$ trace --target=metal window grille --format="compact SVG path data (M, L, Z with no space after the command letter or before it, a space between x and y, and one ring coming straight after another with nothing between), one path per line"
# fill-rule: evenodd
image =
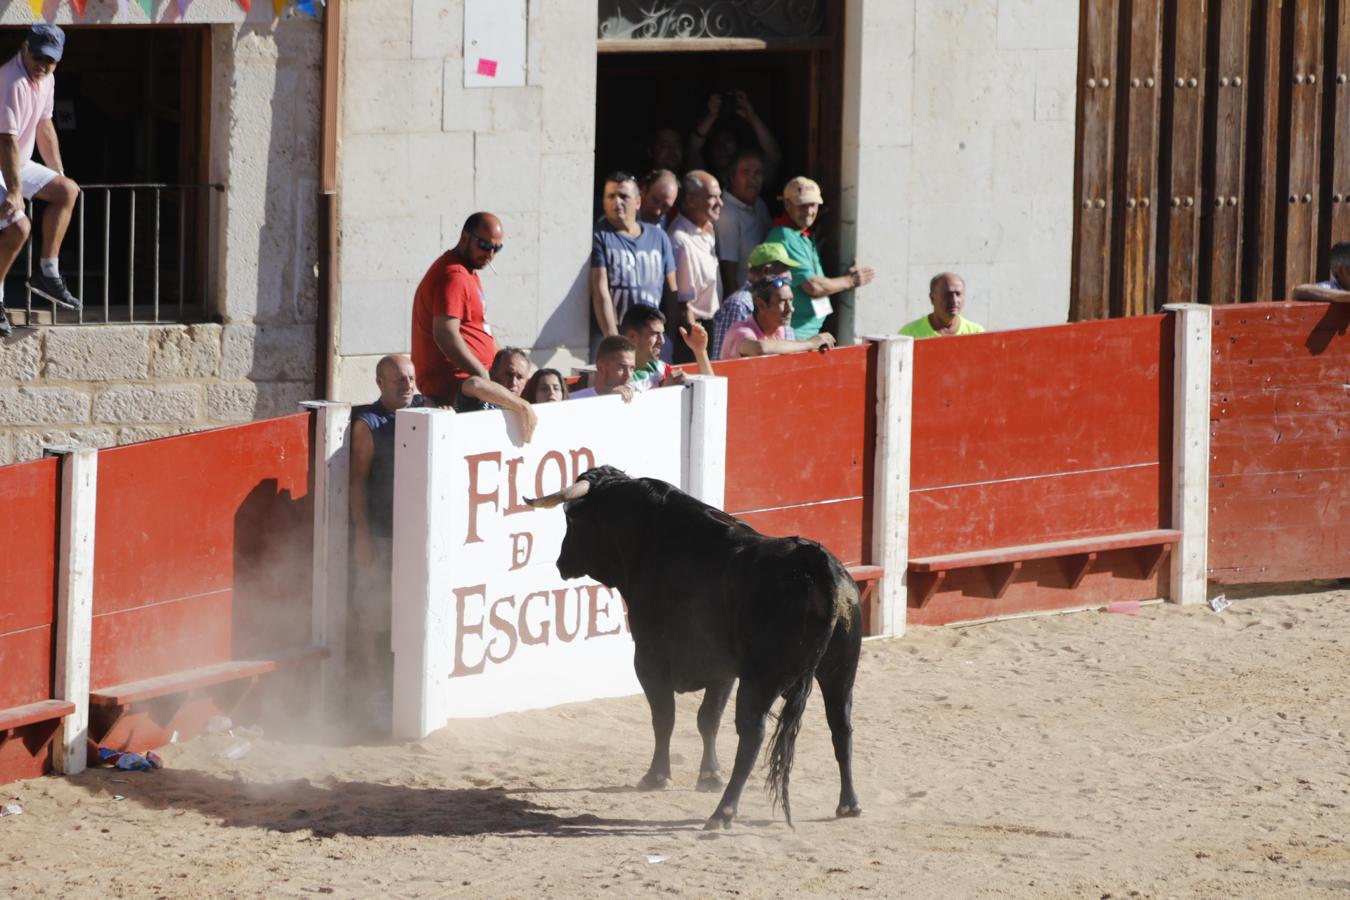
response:
M204 248L214 211L214 198L225 186L217 183L183 184L83 184L64 244L61 263L69 290L83 302L80 311L67 311L32 291L27 282L37 268L36 247L41 241L40 224L36 222L25 252L25 277L21 304L8 303L10 310L25 316L28 323L85 324L187 322L210 319L211 308ZM32 222L32 202L27 209Z

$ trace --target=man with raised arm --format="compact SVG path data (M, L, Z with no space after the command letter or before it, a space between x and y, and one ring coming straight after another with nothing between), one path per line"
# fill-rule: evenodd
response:
M0 204L0 337L8 336L12 329L4 310L4 280L31 230L25 212L25 200L38 199L48 204L43 214L40 271L29 279L31 291L65 308L80 309L81 301L70 293L59 271L59 251L79 194L77 183L65 176L56 128L53 123L55 70L64 52L65 34L57 25L38 23L30 29L18 53L0 68L0 188L5 196ZM34 147L40 152L45 165L33 160Z
M819 185L811 179L799 176L790 180L784 188L782 198L784 214L776 220L763 240L783 244L791 258L800 265L793 272L794 311L791 325L798 339L807 339L817 335L833 308L829 298L836 294L863 286L871 282L875 274L872 268L853 263L843 275L832 277L825 276L812 230L824 200Z
M628 310L620 324L620 333L635 346L635 369L632 376L633 387L639 391L685 383L684 370L676 369L659 357L665 342L665 317L659 310L636 304ZM708 353L708 333L702 326L696 323L683 336L686 344L693 352L701 375L714 375Z

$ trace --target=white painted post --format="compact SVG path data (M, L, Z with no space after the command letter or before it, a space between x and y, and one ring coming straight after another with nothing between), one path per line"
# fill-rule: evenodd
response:
M315 421L312 461L314 472L314 499L311 620L311 638L313 645L327 648L328 654L322 665L318 708L335 715L344 700L346 669L346 637L348 608L348 544L350 455L347 437L350 428L351 404L326 401L306 401L301 406L314 413Z
M885 570L876 588L870 628L871 634L898 637L904 635L907 618L907 584L914 339L906 336L867 337L877 344L878 357L876 395L877 432L874 459L872 562Z
M716 508L722 508L725 502L728 390L726 378L717 376L691 376L688 380L690 394L686 492Z
M1172 510L1173 528L1181 532L1180 542L1174 549L1171 562L1171 603L1195 604L1207 601L1207 573L1210 393L1212 309L1204 304L1168 304L1163 309L1175 316L1174 354Z
M430 662L441 659L453 635L444 610L437 602L448 578L449 531L435 527L435 510L448 501L452 466L447 454L436 452L437 445L447 441L455 416L452 411L420 408L399 410L396 414L392 581L392 644L394 663L392 728L394 738L419 739L444 724L443 709L434 708L444 693L441 682L445 674Z
M97 491L97 450L92 448L53 448L46 452L60 458L61 475L55 657L55 699L72 702L76 709L62 719L57 735L53 763L55 771L68 775L78 774L86 768L88 729L92 629L92 609Z

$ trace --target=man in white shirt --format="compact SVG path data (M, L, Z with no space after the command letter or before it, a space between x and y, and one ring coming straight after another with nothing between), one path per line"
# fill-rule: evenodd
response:
M682 211L669 228L674 253L677 290L676 302L670 319L687 331L697 322L708 330L720 304L721 286L716 249L716 227L723 205L721 188L716 178L704 170L692 170L683 179L684 197ZM693 353L678 336L673 336L675 346L674 363L694 362Z
M62 28L41 22L31 28L18 53L0 68L0 186L5 193L0 205L0 338L12 331L4 310L3 282L31 230L25 212L25 199L38 199L48 204L43 215L40 271L30 279L30 287L36 293L61 306L78 310L81 302L70 294L60 274L58 260L60 247L71 218L80 189L64 174L57 133L52 120L55 85L54 71L63 54L65 38ZM46 166L32 159L35 146L40 151Z
M716 225L721 280L724 287L744 285L747 279L748 257L761 242L773 223L768 208L761 196L764 180L764 160L758 150L748 149L741 152L735 160L729 191L724 194L724 206Z
M569 399L579 399L617 394L627 403L632 401L635 392L631 382L636 366L636 349L632 342L620 335L611 335L600 342L595 363L596 372L593 386L571 393Z

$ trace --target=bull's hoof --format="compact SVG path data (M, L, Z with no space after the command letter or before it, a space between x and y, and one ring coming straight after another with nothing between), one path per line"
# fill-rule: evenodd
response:
M696 785L696 789L701 792L714 792L720 790L725 786L719 772L714 771L701 774Z
M730 807L724 807L713 814L707 821L704 828L705 831L730 830L736 812Z
M670 780L668 775L665 775L649 772L641 780L638 785L639 790L648 791L664 790L668 785Z
M862 813L862 809L860 804L855 802L851 804L840 804L836 810L836 817L843 818L853 818L860 817Z

